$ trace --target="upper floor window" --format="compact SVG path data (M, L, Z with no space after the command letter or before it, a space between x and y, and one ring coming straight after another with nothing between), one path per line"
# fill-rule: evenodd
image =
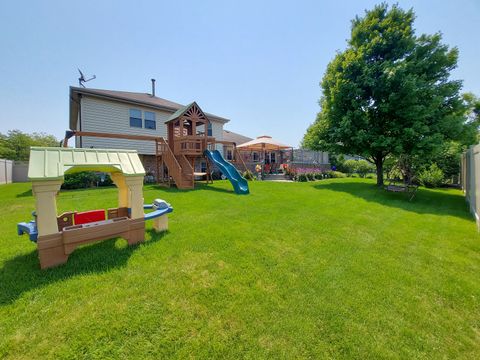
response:
M155 113L153 112L144 111L145 124L145 128L147 129L151 129L155 130L156 128L156 124Z
M212 128L212 123L209 122L208 124L207 131L207 136L212 136L213 133Z
M141 110L134 109L130 109L130 127L135 127L142 128L142 114Z

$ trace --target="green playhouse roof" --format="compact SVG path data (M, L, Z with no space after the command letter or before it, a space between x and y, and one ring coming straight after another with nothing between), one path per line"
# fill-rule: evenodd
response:
M30 152L28 175L29 179L33 181L46 180L54 180L63 179L65 173L71 173L83 171L116 172L123 173L124 176L142 176L146 174L136 150L118 150L96 149L71 148L53 147L31 147Z

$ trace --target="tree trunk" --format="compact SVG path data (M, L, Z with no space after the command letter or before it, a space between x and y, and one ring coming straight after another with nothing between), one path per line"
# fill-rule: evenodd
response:
M381 156L380 156L375 160L377 179L377 185L378 187L382 187L384 185L383 172L383 160Z

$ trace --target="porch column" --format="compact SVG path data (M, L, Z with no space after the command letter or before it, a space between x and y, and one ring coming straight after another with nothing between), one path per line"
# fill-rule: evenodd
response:
M192 120L191 125L192 136L196 136L196 121Z

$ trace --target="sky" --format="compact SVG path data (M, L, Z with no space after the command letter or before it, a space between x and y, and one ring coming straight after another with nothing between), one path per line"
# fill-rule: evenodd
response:
M328 64L339 50L343 50L350 35L351 19L380 2L363 0L309 1L227 1L101 1L26 1L1 1L0 8L0 133L15 129L27 132L44 132L62 138L68 126L69 86L78 86L78 67L87 75L95 74L97 78L88 83L86 87L137 92L151 92L150 78L156 78L156 96L184 104L196 101L204 111L231 119L224 128L253 138L265 134L296 147L319 110L318 101L321 95L320 82ZM480 22L480 0L431 0L403 1L396 1L404 9L414 8L417 18L415 24L417 34L442 32L444 44L460 49L458 67L452 74L453 78L463 80L463 90L480 95L478 30Z

